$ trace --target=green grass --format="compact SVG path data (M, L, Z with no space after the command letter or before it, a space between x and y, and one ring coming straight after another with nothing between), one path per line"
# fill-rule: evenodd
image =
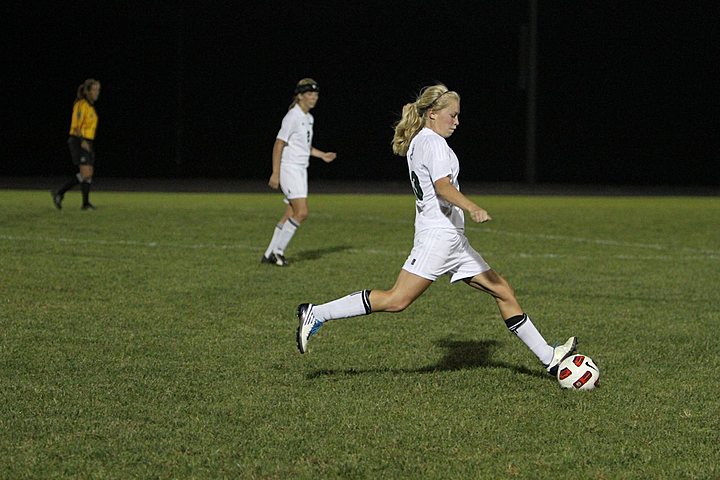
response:
M585 479L720 478L718 375L720 371L720 199L712 198L477 197L495 219L486 225L468 225L470 242L513 283L520 301L550 342L578 335L580 352L591 356L602 369L602 387L592 392L562 391L523 345L506 330L490 297L442 278L406 311L327 323L302 357L295 349L295 306L302 301L324 302L361 289L391 287L413 241L413 208L411 195L312 195L310 219L300 228L286 256L294 263L286 270L258 264L283 206L278 195L240 194L94 193L97 212L79 211L79 193L68 194L63 212L54 210L47 192L0 190L0 478L454 478L580 478Z

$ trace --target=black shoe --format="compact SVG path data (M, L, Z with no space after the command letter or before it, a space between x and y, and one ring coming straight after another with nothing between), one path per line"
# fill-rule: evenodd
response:
M276 263L276 259L274 254L272 253L270 253L270 255L266 257L266 256L263 255L263 256L260 263L263 264L274 264Z
M96 210L96 207L90 203L88 203L83 205L82 205L81 209L84 210Z
M274 254L275 260L275 265L283 267L289 265L283 254Z
M62 209L62 205L63 195L58 193L54 191L51 191L51 195L53 200L54 205L58 210Z

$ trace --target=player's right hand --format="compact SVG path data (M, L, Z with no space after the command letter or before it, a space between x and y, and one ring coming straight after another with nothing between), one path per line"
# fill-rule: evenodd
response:
M272 174L268 182L268 185L273 189L277 190L279 187L279 174Z

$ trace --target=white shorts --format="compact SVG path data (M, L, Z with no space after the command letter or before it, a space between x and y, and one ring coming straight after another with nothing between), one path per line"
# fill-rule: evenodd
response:
M307 170L306 166L286 165L281 163L280 172L280 187L286 198L288 200L300 198L307 198L308 193Z
M415 235L413 248L402 268L409 272L432 281L445 274L450 274L452 283L466 278L470 278L491 269L491 268L479 253L474 250L463 233L448 229L431 229Z

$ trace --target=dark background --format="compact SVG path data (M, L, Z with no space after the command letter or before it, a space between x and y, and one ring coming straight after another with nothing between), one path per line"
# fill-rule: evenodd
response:
M2 17L2 114L1 176L71 175L74 171L65 144L77 86L88 76L102 81L102 91L96 106L100 119L96 141L97 177L265 179L269 176L272 145L298 79L309 76L321 83L321 98L315 110L315 147L338 152L338 160L328 165L316 159L311 162L310 179L401 180L407 177L405 160L391 154L392 127L404 103L412 101L422 86L441 81L462 95L461 127L449 141L461 160L462 180L497 182L527 182L525 153L527 92L521 30L528 21L528 1L413 1L371 2L349 1L186 2L132 1L74 3L4 2L0 9ZM720 2L570 1L539 2L537 49L537 144L536 179L538 183L641 185L720 185L720 140L718 79Z

